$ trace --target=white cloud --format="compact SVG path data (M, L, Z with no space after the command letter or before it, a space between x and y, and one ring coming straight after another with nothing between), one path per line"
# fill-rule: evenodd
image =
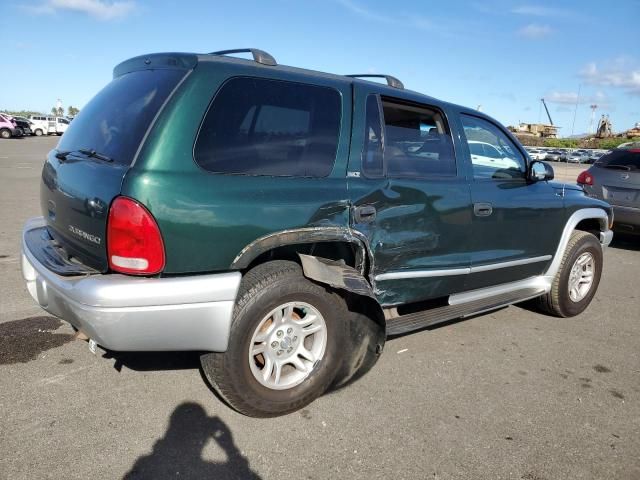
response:
M101 20L111 20L124 17L133 11L136 2L127 0L123 1L95 0L47 0L39 5L28 7L31 12L42 14L51 14L62 10L73 11L85 14Z
M427 18L419 15L411 14L390 14L383 12L379 12L363 6L351 0L337 0L338 3L354 14L366 20L374 21L380 23L392 24L409 26L420 29L429 30L433 29L435 26L433 22Z
M562 9L537 5L523 5L515 8L510 11L515 14L530 16L547 17L557 17L566 16L572 14L569 11Z
M543 38L549 36L552 32L551 26L533 23L532 23L523 27L517 31L518 35L526 38L533 39L538 39Z
M607 108L612 106L610 98L603 92L599 91L591 95L586 95L582 94L578 97L578 92L566 92L552 91L544 96L545 101L548 103L553 103L563 105L588 104L595 104L603 108Z
M618 58L607 64L604 67L600 67L594 62L588 64L581 70L580 75L587 83L594 85L621 88L634 95L640 95L640 66L633 65L629 58Z

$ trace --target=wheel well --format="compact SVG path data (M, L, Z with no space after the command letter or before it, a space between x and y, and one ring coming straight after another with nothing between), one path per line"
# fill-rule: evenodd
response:
M289 260L301 264L298 254L310 255L338 261L343 260L345 264L359 270L357 249L356 245L348 242L332 241L330 242L323 242L292 244L276 247L264 252L254 259L251 262L244 271L247 271L260 264L275 260Z
M363 270L363 265L358 265L364 261L359 259L358 245L348 242L330 241L326 242L305 243L285 245L268 250L257 257L243 270L243 274L261 264L275 260L288 260L301 264L299 254L310 255L336 261L344 260L345 264L359 271ZM370 297L358 295L348 290L334 290L341 295L347 303L349 310L367 316L385 329L385 321L382 308L376 300Z
M601 224L599 219L593 218L588 218L590 219L585 219L581 221L576 225L575 230L587 232L592 234L598 238L601 231Z

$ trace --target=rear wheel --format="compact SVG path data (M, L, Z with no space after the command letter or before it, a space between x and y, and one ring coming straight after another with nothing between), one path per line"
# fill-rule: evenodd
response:
M601 276L603 263L602 248L597 238L590 233L579 231L573 231L564 254L559 270L553 282L551 291L540 298L540 306L546 312L559 317L571 317L582 313L590 304L597 290Z
M0 138L6 139L10 139L12 135L10 130L6 129L1 129L0 132Z
M340 358L345 345L347 312L344 300L334 292L305 278L299 265L288 261L273 261L256 267L244 276L235 307L227 352L206 354L201 357L203 371L215 389L233 408L249 416L266 417L281 415L294 411L308 404L322 394L332 382L341 363Z

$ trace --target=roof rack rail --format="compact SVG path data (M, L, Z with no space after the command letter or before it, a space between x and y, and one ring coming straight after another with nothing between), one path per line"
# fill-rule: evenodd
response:
M274 66L278 65L275 58L271 55L263 50L251 48L246 48L242 49L234 49L218 51L208 53L211 55L225 55L239 53L251 53L255 62L265 65Z
M356 78L384 78L389 86L399 89L404 89L403 83L397 78L390 75L380 74L351 74L345 76L349 77Z

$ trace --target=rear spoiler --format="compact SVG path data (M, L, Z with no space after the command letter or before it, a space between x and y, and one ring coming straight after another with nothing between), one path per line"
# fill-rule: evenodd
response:
M146 70L169 69L190 70L194 68L198 62L197 55L185 53L156 53L158 54L143 55L129 59L117 65L113 71L113 79L133 71Z

